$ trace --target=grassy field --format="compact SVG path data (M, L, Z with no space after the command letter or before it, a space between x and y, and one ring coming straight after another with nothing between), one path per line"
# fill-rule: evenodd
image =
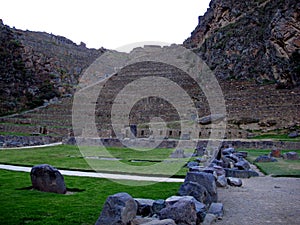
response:
M263 134L257 135L251 138L252 139L271 139L277 141L285 141L294 142L298 142L300 141L300 137L292 138L288 137L288 134L282 134L271 133L267 134Z
M108 151L94 147L83 147L80 152L77 146L62 145L50 147L27 149L19 149L0 150L0 163L4 164L8 164L28 166L33 166L39 164L49 164L61 169L82 170L91 171L95 170L103 172L111 172L137 174L158 175L164 175L168 176L173 175L175 170L176 176L185 176L187 170L186 168L182 168L186 159L170 159L169 156L175 149L155 149L148 151L139 151L123 148L108 148ZM118 160L108 160L110 159L120 159Z
M247 158L250 162L255 164L264 174L268 175L277 176L296 177L300 177L300 160L295 160L297 161L291 160L285 160L281 158L275 158L279 161L277 162L257 163L253 162L258 156L265 155L269 154L271 152L268 150L245 150L249 153ZM282 154L290 151L283 150L282 149ZM295 151L299 153L297 154L300 154L300 149Z
M28 173L0 170L0 218L1 224L32 224L37 225L48 224L50 225L67 224L94 224L98 217L102 209L103 204L108 196L120 192L126 192L137 198L164 199L177 193L180 183L158 183L150 185L150 182L142 182L126 181L127 186L105 179L64 176L67 187L70 194L66 195L39 192L31 189L31 184L30 177ZM0 163L31 166L43 163L48 163L58 168L82 170L93 170L88 163L95 163L106 172L129 172L124 170L125 166L123 164L130 165L133 169L129 173L148 174L147 167L160 163L168 168L174 164L181 165L179 160L167 158L174 149L157 149L149 151L137 151L121 148L110 148L107 150L90 147L83 148L81 152L76 146L61 145L60 146L32 149L12 150L0 150ZM300 160L296 161L290 161L278 159L279 162L271 163L255 163L265 174L270 174L276 176L287 176L300 177ZM248 153L248 161L253 162L257 156L268 154L270 150L246 150ZM116 161L108 160L105 158L119 158L123 165L120 169ZM182 168L177 174L183 176L186 174L186 168ZM166 159L171 161L162 163ZM139 186L143 183L148 186ZM296 151L300 154L300 150Z
M20 224L26 224L43 225L47 224L52 225L83 224L87 225L95 223L102 209L103 204L108 196L120 192L126 192L134 197L139 198L164 199L177 193L180 183L157 183L153 185L142 187L135 186L134 182L128 182L128 185L132 184L134 186L129 186L121 185L109 180L103 179L75 177L65 176L65 181L69 191L73 192L73 194L63 195L51 193L47 193L31 190L31 184L30 177L28 173L0 170L0 200L1 204L0 211L0 224L11 224L15 225Z
M1 131L0 134L1 135L5 135L20 136L29 136L31 135L27 133L17 132L5 132Z

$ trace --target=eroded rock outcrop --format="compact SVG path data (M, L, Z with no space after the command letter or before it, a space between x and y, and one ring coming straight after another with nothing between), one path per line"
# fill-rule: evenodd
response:
M300 3L296 0L271 0L249 1L241 1L211 0L210 7L204 16L199 17L199 23L188 39L184 43L185 47L194 48L196 53L213 69L218 78L224 79L251 80L255 80L259 83L265 83L276 82L278 88L292 87L299 84L300 32Z
M57 97L73 93L74 87L78 82L78 78L89 65L106 50L102 48L97 50L86 48L84 44L77 45L70 40L66 38L43 32L39 32L23 31L4 25L0 18L0 111L0 115L13 113L18 111L43 105L44 101Z

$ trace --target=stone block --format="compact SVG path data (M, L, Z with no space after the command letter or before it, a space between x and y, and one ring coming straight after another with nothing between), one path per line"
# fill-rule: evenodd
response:
M242 180L238 178L228 177L227 179L227 183L231 186L240 187L242 186Z
M260 156L256 158L254 162L262 163L267 162L277 162L277 160L275 158L265 155L261 156Z
M217 202L218 197L217 194L217 189L214 175L212 174L207 173L203 172L188 172L186 177L185 179L185 183L190 182L194 182L204 186L209 194L210 199L206 199L209 203L213 202Z
M195 206L197 217L197 224L198 224L203 221L205 216L206 216L207 209L206 205L201 202L197 201L194 197L190 196L172 196L167 199L166 198L167 207L169 207L173 205L179 201L184 200L192 202Z
M196 225L197 223L197 214L195 204L191 201L184 199L182 199L171 205L161 210L159 214L159 218L160 220L167 219L172 219L174 220L176 224L185 225Z
M243 160L240 160L240 161L234 164L234 166L238 168L240 170L249 170L250 169L250 165L247 161Z
M226 176L227 177L245 178L247 178L259 176L259 175L256 171L250 170L241 170L235 169L225 168Z
M208 199L209 194L207 190L204 186L200 184L195 182L194 182L189 181L185 182L181 185L179 190L178 193L181 196L192 196L198 201L206 204L209 203L210 199L209 197Z
M152 210L153 214L158 214L160 211L161 210L166 207L166 201L162 199L158 199L160 200L155 200L152 205Z
M125 225L130 224L133 219L135 218L137 211L137 205L134 199L127 193L117 193L117 194L109 196L106 200L105 205L104 203L103 209L96 223L96 225Z
M216 183L217 187L221 187L224 188L222 187L227 187L227 181L225 175L220 175L222 176L218 176Z
M137 215L140 215L144 217L152 215L152 208L154 201L155 200L149 199L135 198L135 200L137 204L138 209L137 210Z
M144 225L175 225L177 224L173 221L175 220L169 219L166 219L162 220L155 220L145 223L141 224Z
M64 194L67 192L66 186L64 180L64 178L58 170L50 165L46 164L42 164L40 165L34 166L31 170L30 175L33 188L40 191L47 192L51 192L55 193Z
M299 160L299 156L297 152L288 152L284 154L283 153L283 158L287 160Z
M212 203L209 208L208 213L208 214L212 214L217 215L215 216L219 219L222 219L224 212L223 204L221 203Z

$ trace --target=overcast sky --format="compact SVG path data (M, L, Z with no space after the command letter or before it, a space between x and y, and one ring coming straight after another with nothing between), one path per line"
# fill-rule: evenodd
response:
M6 0L1 2L0 13L0 17L6 25L13 26L19 29L37 31L43 31L67 37L76 43L85 42L89 48L98 48L103 47L111 49L115 49L121 46L136 42L151 41L155 41L180 44L187 38L188 38L198 23L198 16L203 15L207 10L210 0L103 0L23 0Z

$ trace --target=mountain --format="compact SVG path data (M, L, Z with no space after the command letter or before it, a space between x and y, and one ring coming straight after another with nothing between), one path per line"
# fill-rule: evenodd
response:
M188 39L184 42L184 46L193 49L209 66L215 73L218 78L222 80L244 80L249 81L253 80L259 84L275 83L277 88L291 88L300 85L300 2L297 0L247 0L243 1L235 0L211 0L210 7L204 16L199 16L199 23Z
M43 105L47 101L56 97L72 94L80 76L84 70L97 58L106 51L104 48L98 49L87 49L84 43L77 45L67 38L43 32L39 32L23 31L4 25L2 20L0 20L0 115L10 114Z

